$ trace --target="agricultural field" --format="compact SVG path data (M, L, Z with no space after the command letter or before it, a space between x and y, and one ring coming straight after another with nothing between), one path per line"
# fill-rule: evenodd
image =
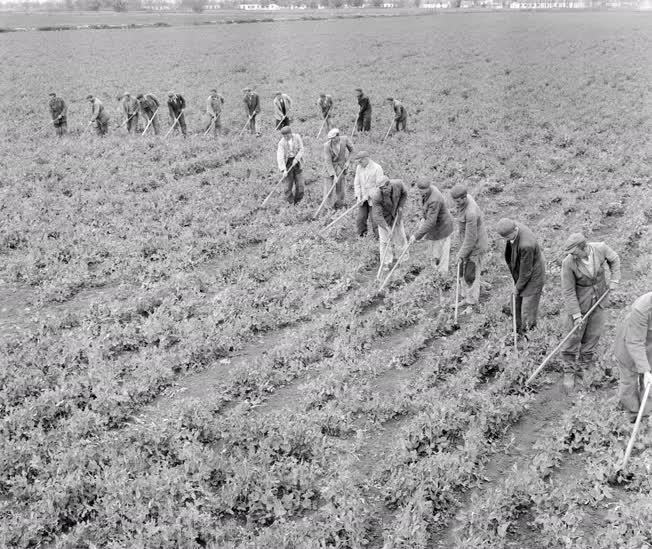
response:
M641 14L491 13L123 30L1 33L0 95L6 118L0 142L0 547L113 548L519 548L640 549L652 546L652 427L644 423L627 471L616 471L632 428L616 404L611 348L615 327L628 304L652 286L651 165L652 18ZM313 216L321 200L321 144L316 100L320 90L334 95L336 125L350 133L357 109L353 89L367 90L374 107L372 133L354 138L391 175L409 184L426 177L445 190L464 181L483 210L492 242L480 309L453 327L454 279L439 276L419 244L385 290L376 290L377 242L356 237L351 218L324 236L318 233L331 215ZM622 256L624 276L609 308L608 330L586 387L569 398L559 391L559 365L555 363L527 390L523 381L562 337L559 282L562 242L576 229L608 243ZM517 356L510 344L511 319L501 312L512 291L494 225L503 216L514 216L534 229L545 251L548 273L539 327ZM306 199L292 208L276 192L265 208L258 207L277 181L271 95L279 87L296 101L294 128L306 141ZM172 88L188 99L189 139L129 136L120 128L116 97L125 90L163 95ZM262 137L239 136L244 120L240 89L256 85L263 103ZM203 136L205 97L216 86L225 95L224 136ZM70 134L59 141L48 128L47 93L52 89L68 101ZM112 115L112 132L104 139L84 131L89 117L88 92L98 95ZM383 138L392 114L382 100L390 94L405 101L411 132ZM420 221L418 193L412 188L406 222L410 234Z

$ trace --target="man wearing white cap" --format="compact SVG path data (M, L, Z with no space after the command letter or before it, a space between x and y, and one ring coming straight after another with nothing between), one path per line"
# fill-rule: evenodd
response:
M516 328L518 333L524 333L536 326L539 303L545 280L545 264L544 257L536 238L532 232L527 226L504 217L498 222L497 231L502 238L506 241L504 257L513 279L514 283Z
M594 353L604 329L605 317L605 308L608 304L608 296L603 299L598 306L583 323L583 317L608 289L615 289L620 279L620 260L618 254L603 242L588 242L582 233L574 233L569 236L565 245L566 257L562 260L561 273L561 283L563 299L567 313L566 324L569 331L574 325L580 325L564 346L561 353L565 366L563 386L567 391L572 390L583 371L593 365ZM609 268L610 278L608 284L605 272L605 265ZM576 362L579 353L579 364Z
M368 220L370 216L371 206L369 199L373 190L380 186L384 176L382 167L370 159L368 151L361 151L355 156L359 162L356 168L354 183L354 192L359 206L356 221L358 236L362 237L366 235L368 228ZM372 218L372 228L375 234L376 230L376 226Z
M328 140L323 146L326 175L324 181L324 197L328 192L328 197L326 201L326 206L337 209L343 206L345 202L345 192L347 169L349 162L350 155L354 149L350 139L346 136L340 136L339 129L333 128L328 133ZM331 190L336 179L334 190Z
M251 87L246 87L242 89L244 94L243 101L245 106L246 114L248 118L248 123L244 126L248 128L251 134L261 135L257 129L256 118L260 111L261 110L259 96Z
M134 133L138 131L139 107L140 107L139 102L136 98L131 96L129 92L124 92L123 96L120 99L121 104L126 121L126 126L128 133Z
M290 112L292 101L288 95L276 90L274 97L273 103L274 107L274 115L276 123L276 130L290 125L291 121L290 116Z
M281 131L282 136L277 147L277 164L280 171L286 174L284 181L286 182L285 196L287 201L291 204L296 204L303 198L304 192L304 180L302 170L302 159L304 152L304 146L300 135L293 133L289 126L285 126Z

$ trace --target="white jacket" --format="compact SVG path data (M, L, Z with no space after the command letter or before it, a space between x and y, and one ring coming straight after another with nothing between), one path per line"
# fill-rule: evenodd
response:
M366 201L369 197L372 191L379 186L381 179L385 176L382 167L370 159L367 167L362 167L361 163L357 165L354 180L354 190L356 198L361 201Z
M286 163L288 158L294 157L297 163L301 160L304 152L304 147L300 134L293 133L289 142L283 137L279 142L277 148L277 163L279 170L284 171L286 168Z

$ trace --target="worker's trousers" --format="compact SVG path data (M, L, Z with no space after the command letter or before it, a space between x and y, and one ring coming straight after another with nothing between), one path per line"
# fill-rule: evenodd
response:
M429 254L434 262L436 271L444 275L448 273L450 257L451 237L449 236L443 239L426 241L429 248Z
M481 254L470 256L460 269L461 273L461 293L466 304L473 305L479 303L480 285L481 271L483 260L483 255ZM475 268L475 276L470 285L467 281L467 277L465 277L465 269L471 269ZM473 266L469 264L473 262Z
M208 133L211 127L212 127L214 131L214 135L217 136L221 128L221 114L217 114L214 118L209 115L209 120L207 125L204 129L204 133Z
M515 300L516 316L516 327L518 333L523 333L536 327L538 312L542 290L539 290L538 292L532 295L524 296L516 296Z
M367 200L366 200L359 204L356 217L357 234L361 237L365 236L368 230L368 220L371 220L373 234L377 234L377 227L375 223L371 217L371 206Z
M173 131L179 130L180 129L184 137L187 135L187 128L185 118L185 114L181 114L177 120L176 125L174 125L174 129ZM178 115L176 114L175 114L173 119L172 120L172 124L174 124L174 121Z
M160 131L158 116L158 115L154 116L153 113L147 113L145 116L147 120L147 121L145 125L146 127L148 123L150 127L146 130L148 134L152 128L153 130L155 135L158 135ZM150 125L149 123L151 119L151 123ZM146 128L143 128L143 132L144 130Z
M95 122L96 126L96 131L99 136L103 136L107 134L108 133L109 125L109 120L108 118L102 119L98 118Z
M297 163L294 167L290 169L295 158L288 158L286 162L286 167L289 171L287 175L284 179L285 185L285 199L291 204L296 204L301 201L304 195L304 188L305 190L304 179L301 164Z
M323 195L326 200L325 207L333 207L336 209L343 207L345 203L345 191L347 170L341 171L345 164L340 165L334 164L336 176L325 176L323 183ZM339 175L340 177L333 188L333 181Z
M398 258L406 246L407 242L404 226L401 220L395 227L390 239L391 228L378 227L379 241L380 258L385 266L389 266L393 262L394 257ZM402 262L408 259L409 252L406 252L401 259Z
M643 375L634 370L627 367L617 360L619 372L619 382L618 393L619 401L624 409L632 413L638 413L644 393L643 379ZM652 394L646 403L644 411L644 415L650 415L652 412Z
M395 129L397 132L400 131L407 131L407 118L402 118L404 119L399 119L395 120Z
M568 340L562 349L562 357L566 366L566 371L570 373L581 374L583 367L589 367L593 362L593 357L604 328L606 313L602 307L597 307L580 328L578 328ZM568 317L566 324L569 332L573 326L572 319ZM576 359L579 352L579 365L577 364Z
M358 117L357 124L357 131L370 131L371 125L371 113L366 113Z
M64 135L66 133L67 129L67 121L65 118L58 121L57 120L54 124L56 135L60 137Z
M248 121L247 125L246 125L249 130L250 133L255 134L257 133L257 127L256 114L251 115L251 113L250 112L248 116L252 116L251 117Z
M128 133L134 133L138 131L138 123L139 117L138 113L132 113L127 115L127 119L126 126Z

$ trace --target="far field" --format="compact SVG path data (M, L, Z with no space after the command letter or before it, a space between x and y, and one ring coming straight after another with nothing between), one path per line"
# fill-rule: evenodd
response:
M409 548L643 548L652 545L652 428L644 425L627 474L613 476L632 427L616 408L610 351L615 326L629 302L652 286L651 165L652 18L641 13L490 13L120 30L0 33L0 102L5 115L0 141L0 547ZM483 209L492 241L480 313L451 326L455 281L436 276L422 248L416 248L385 292L376 291L376 241L355 238L352 218L323 239L315 233L330 217L312 218L321 198L318 92L333 94L338 127L350 133L356 112L355 87L368 91L374 108L372 134L354 138L392 176L411 182L427 177L445 190L464 181ZM623 282L613 299L599 365L587 375L587 387L572 398L560 394L556 364L528 391L522 381L561 337L560 249L568 233L578 230L614 246L623 259ZM494 226L502 216L513 216L534 228L545 250L549 275L539 328L517 357L509 344L511 319L500 312L511 291ZM279 88L295 99L295 128L308 143L306 200L292 209L276 194L265 209L255 210L277 181L271 95ZM187 98L190 137L129 137L119 123L116 95L151 91L161 98L171 88ZM237 136L244 122L240 89L255 85L263 102L263 137ZM213 86L226 96L223 137L202 136L204 100ZM70 135L58 141L47 128L47 93L52 89L69 102ZM112 132L105 140L83 131L89 117L88 92L100 97L112 115ZM392 117L383 100L390 94L405 101L411 132L381 140ZM412 190L407 218L408 233L419 223L418 198Z

